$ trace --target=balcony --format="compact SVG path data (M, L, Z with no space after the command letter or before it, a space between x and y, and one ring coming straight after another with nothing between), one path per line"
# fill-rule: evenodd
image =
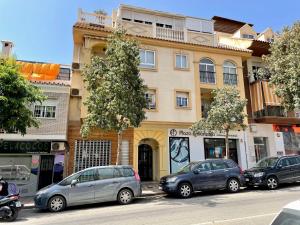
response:
M83 12L82 9L79 9L78 12L78 22L91 24L92 25L96 25L104 27L111 27L113 26L112 19L111 17L106 15L95 13L93 13Z
M182 29L173 29L160 27L156 27L156 35L154 35L158 38L166 39L170 40L179 41L186 41L186 38L187 34L186 30Z

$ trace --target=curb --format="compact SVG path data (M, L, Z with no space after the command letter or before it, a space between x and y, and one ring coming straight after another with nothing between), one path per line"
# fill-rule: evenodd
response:
M158 192L160 193L151 193L143 194L139 197L148 197L159 196L163 196L167 194L163 192ZM22 208L23 209L31 209L35 208L35 205L32 203L27 203L29 204L24 204Z

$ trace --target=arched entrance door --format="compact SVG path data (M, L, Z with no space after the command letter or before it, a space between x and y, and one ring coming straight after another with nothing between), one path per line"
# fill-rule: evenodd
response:
M142 181L151 181L153 178L153 154L151 146L146 144L140 144L138 148L138 169L140 177Z

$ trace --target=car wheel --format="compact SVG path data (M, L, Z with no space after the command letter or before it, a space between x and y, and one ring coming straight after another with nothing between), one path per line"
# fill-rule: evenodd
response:
M48 207L49 211L54 212L59 212L63 210L64 210L64 209L66 205L65 199L61 196L54 196L51 198L50 199L48 203Z
M123 205L125 205L131 203L133 200L133 194L131 190L128 189L124 189L122 190L118 193L118 197L117 198L119 203Z
M240 184L238 180L234 178L232 178L228 180L227 185L227 190L232 193L238 192L240 189Z
M193 190L192 192L192 188L190 184L188 183L183 183L179 185L178 188L178 195L183 198L187 198L191 197Z
M278 186L278 181L276 177L272 176L270 177L268 177L267 180L267 185L268 189L273 190L277 188Z

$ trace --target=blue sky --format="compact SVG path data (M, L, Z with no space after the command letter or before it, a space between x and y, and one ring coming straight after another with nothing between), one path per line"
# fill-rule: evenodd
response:
M120 3L133 5L142 7L204 18L208 19L215 15L221 16L243 21L254 24L254 28L258 33L267 27L271 27L276 31L281 30L283 26L292 25L296 20L300 20L300 1L292 0L279 1L273 0L254 0L250 1L234 0L129 0L125 0L121 1L117 0L0 0L0 40L9 40L13 41L15 45L14 52L18 59L68 64L72 63L73 42L72 35L72 26L76 21L78 8L91 12L97 9L103 9L110 14L113 8L117 8Z

